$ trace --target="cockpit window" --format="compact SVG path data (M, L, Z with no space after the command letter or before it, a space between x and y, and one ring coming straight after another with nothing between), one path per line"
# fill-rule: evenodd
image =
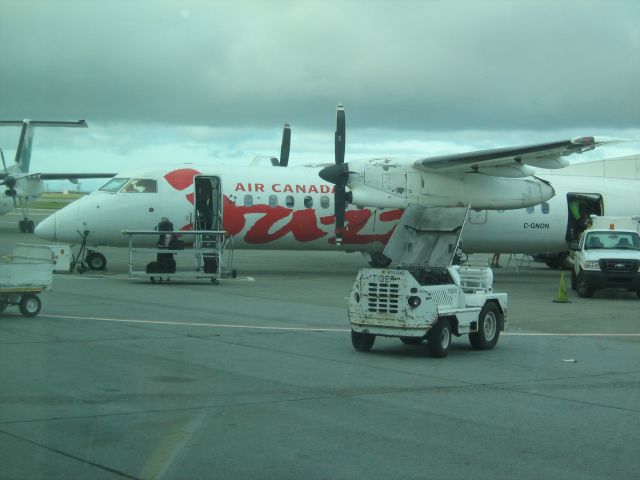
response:
M156 180L150 179L137 179L135 178L130 180L124 188L122 192L129 193L157 193L157 184Z
M125 183L126 184L130 179L128 178L113 178L100 188L99 187L99 191L111 192L114 193L119 191Z

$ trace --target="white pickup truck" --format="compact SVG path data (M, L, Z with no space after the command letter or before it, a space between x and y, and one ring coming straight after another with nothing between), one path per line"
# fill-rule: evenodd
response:
M407 266L396 269L363 269L359 272L348 299L348 314L351 326L352 346L359 351L370 351L377 336L398 337L406 344L418 344L427 339L427 348L432 356L443 357L448 353L452 336L468 334L472 348L482 350L491 349L496 345L501 331L505 329L507 318L507 293L493 293L493 272L487 267L449 266L440 267Z
M577 291L580 297L591 298L597 289L616 288L634 291L640 298L640 252L639 217L604 217L592 216L592 226L583 232L577 245L572 245L571 260L573 264L571 276L571 288Z

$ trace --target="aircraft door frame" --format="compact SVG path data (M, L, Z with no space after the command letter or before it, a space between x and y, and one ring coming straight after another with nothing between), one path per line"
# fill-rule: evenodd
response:
M604 215L604 199L603 195L599 193L583 192L568 192L566 196L567 202L567 229L565 238L569 242L577 240L582 230L578 227L575 215L577 214L573 212L572 205L576 208L575 205L580 204L585 206L588 215L594 214L600 216Z
M223 194L221 180L219 176L203 175L197 175L193 177L194 191L194 215L193 228L203 230L223 230Z

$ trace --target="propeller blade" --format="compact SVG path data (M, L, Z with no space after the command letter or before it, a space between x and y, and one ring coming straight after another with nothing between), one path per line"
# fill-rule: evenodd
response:
M291 136L290 124L285 123L283 130L281 148L280 159L279 163L281 167L286 167L288 164L290 150Z
M335 189L335 212L336 224L335 229L336 245L341 245L345 229L344 228L344 221L346 205L345 204L345 187L341 185L337 185Z
M3 151L0 147L0 155L1 157L4 170L6 176L8 176L8 171L7 169L5 160Z
M335 228L336 246L342 243L344 231L344 222L346 206L346 198L345 186L348 182L349 178L349 174L348 167L345 163L345 151L346 129L345 112L342 104L338 104L336 114L335 149L335 165L324 170L324 174L333 180L336 185L335 192L335 210L336 224Z
M346 132L345 115L344 108L342 104L338 104L337 108L336 117L335 145L335 164L343 164L345 157L345 136Z

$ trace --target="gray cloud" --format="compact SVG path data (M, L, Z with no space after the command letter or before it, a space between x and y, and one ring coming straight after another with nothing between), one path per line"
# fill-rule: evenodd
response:
M158 123L188 125L277 128L285 120L305 128L332 128L335 102L345 102L350 123L359 127L421 130L490 129L551 129L589 126L629 129L640 125L640 4L636 1L376 1L318 2L282 1L165 1L143 2L42 1L4 0L0 8L0 116L7 118L82 118L101 123Z

